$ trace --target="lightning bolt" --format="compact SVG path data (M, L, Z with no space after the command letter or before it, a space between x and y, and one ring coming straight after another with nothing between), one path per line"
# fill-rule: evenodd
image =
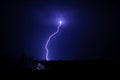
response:
M53 38L58 32L59 34L59 32L61 25L62 22L61 21L59 25L58 25L57 29L54 33L50 35L45 45L46 54L46 58L47 62L49 59L48 55L49 55L48 45L52 37Z

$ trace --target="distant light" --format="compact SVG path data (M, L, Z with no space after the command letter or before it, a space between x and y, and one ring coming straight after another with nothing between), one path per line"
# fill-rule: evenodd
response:
M37 66L37 68L35 69L40 70L45 70L45 68L42 64L38 63Z

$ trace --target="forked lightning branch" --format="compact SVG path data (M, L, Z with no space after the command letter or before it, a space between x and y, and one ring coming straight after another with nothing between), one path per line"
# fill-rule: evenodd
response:
M59 21L59 24L56 31L48 37L47 41L45 45L46 55L45 57L48 62L49 59L49 51L48 46L51 39L58 33L59 33L60 28L62 24L62 21Z

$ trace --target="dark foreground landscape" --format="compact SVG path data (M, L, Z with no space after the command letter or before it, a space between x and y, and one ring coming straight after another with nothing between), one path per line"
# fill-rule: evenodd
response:
M1 71L4 70L2 71L15 70L30 70L35 71L33 70L38 71L50 71L54 70L55 71L59 71L63 70L63 71L67 70L71 71L70 70L76 71L79 70L83 70L84 68L88 69L92 69L97 68L98 70L99 66L101 68L105 68L107 69L113 66L113 67L116 66L118 67L120 63L119 61L107 60L70 60L66 61L68 60L62 61L63 60L49 61L39 61L31 59L27 58L29 59L24 59L20 58L22 59L7 58L3 59L5 58L1 58L0 63L1 61L0 65L0 69Z

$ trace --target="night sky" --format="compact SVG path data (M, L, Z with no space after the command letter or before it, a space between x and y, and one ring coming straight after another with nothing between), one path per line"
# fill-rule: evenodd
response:
M47 39L49 35L51 35L56 29L58 24L57 19L62 16L63 21L63 25L61 26L59 34L58 34L50 41L49 48L49 56L50 60L86 60L93 59L98 60L96 59L115 60L120 60L119 48L119 35L118 24L119 8L118 2L114 1L99 1L95 0L93 1L87 0L89 1L65 0L46 0L40 1L21 1L11 2L9 1L1 3L1 19L2 23L0 25L0 31L1 35L0 40L0 45L1 53L4 53L4 55L19 58L21 54L21 53L25 53L26 58L27 57L31 57L38 60L45 60L45 51L44 47Z

